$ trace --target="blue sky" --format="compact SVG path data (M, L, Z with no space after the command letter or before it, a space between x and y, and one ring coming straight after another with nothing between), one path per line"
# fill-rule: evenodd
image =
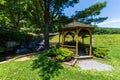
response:
M67 8L64 10L65 15L69 16L69 17L75 14L75 11L78 11L83 10L88 7L98 2L99 2L107 1L107 5L102 11L101 9L101 14L98 16L103 17L107 17L109 18L105 21L101 23L97 24L98 26L103 27L107 27L120 28L120 0L80 0L80 2L73 7Z

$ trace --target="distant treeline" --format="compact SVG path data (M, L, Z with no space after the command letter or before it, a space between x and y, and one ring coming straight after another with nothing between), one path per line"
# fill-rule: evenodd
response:
M120 34L120 28L107 28L95 27L94 31L92 32L95 34Z

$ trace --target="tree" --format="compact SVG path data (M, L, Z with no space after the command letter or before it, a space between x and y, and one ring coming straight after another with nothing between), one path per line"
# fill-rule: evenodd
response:
M43 10L41 10L43 14L43 23L44 25L43 26L44 32L45 46L47 50L49 47L49 28L52 28L48 25L51 25L56 17L57 17L62 14L62 11L65 7L74 6L74 4L78 2L80 0L34 0L35 3L35 1L39 3L38 9L39 8Z
M91 24L92 22L97 23L103 22L103 21L107 19L107 17L95 17L99 15L101 10L105 7L106 7L107 2L100 2L102 3L97 3L89 7L84 10L80 11L77 11L75 15L73 16L76 17L77 17L80 22L85 22L83 23Z
M6 27L6 25L9 21L7 17L5 17L5 9L6 3L5 5L6 1L5 0L1 0L0 3L0 28L3 28L5 25Z
M10 0L12 1L7 0L3 0L0 2L5 2L3 3L5 4L1 5L3 9L0 11L4 12L0 14L4 16L3 20L6 19L7 21L7 25L6 26L15 30L19 30L23 23L22 22L23 19L25 19L28 12L27 11L27 0ZM6 22L5 20L4 22Z

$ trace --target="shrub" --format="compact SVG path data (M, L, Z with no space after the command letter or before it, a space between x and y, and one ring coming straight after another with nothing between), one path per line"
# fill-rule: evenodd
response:
M56 57L57 57L57 59L61 61L65 61L70 60L73 54L73 52L66 48L60 48L57 50L57 54L58 53Z
M45 54L48 56L52 57L56 57L57 60L61 61L65 61L70 60L73 54L73 52L66 48L52 48L48 50Z
M41 54L39 54L37 58L35 58L32 64L32 68L33 70L37 70L39 75L42 79L43 80L51 80L51 78L53 78L55 76L59 75L60 69L62 69L63 68L61 64L62 63L56 60L51 59L47 56L49 55L46 55L48 51L46 51Z
M94 48L93 51L93 55L97 57L104 58L105 56L109 54L109 50L105 48Z
M57 50L57 48L52 48L50 49L46 52L47 56L55 57L58 53Z

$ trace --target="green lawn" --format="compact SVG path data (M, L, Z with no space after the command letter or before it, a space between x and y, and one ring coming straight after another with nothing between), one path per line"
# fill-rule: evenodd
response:
M100 59L96 59L96 60L106 63L111 64L114 68L114 70L110 71L103 71L101 72L93 70L87 70L89 71L82 70L76 65L73 67L64 66L64 68L60 70L59 74L54 76L52 74L51 79L52 80L120 80L120 36L119 34L115 34L113 35L94 35L94 46L104 47L110 50L110 55L109 53L110 60ZM15 62L14 60L10 62L6 63L0 64L0 80L42 80L40 76L39 75L39 69L33 70L32 69L32 63L34 59L33 57L31 60L20 62ZM56 41L58 37L59 36L55 36L51 41L52 42Z

